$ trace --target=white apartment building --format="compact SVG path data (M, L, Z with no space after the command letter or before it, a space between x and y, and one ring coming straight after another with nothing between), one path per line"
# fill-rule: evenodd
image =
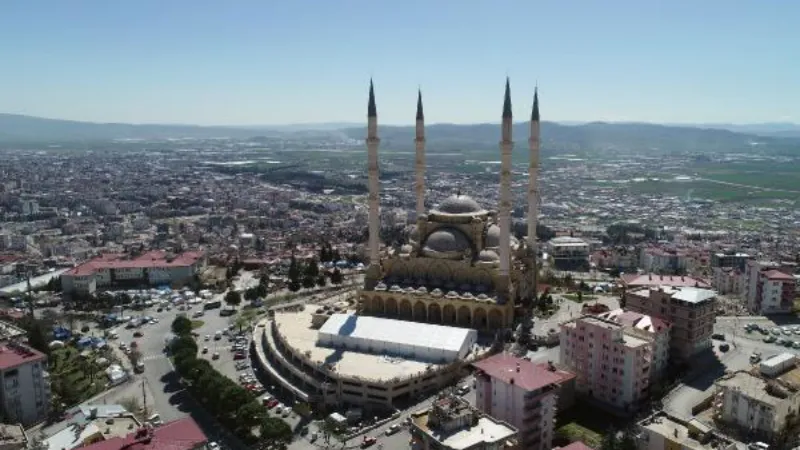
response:
M739 371L719 379L716 383L717 390L713 404L717 413L722 421L737 426L743 430L769 438L781 433L787 427L787 422L792 414L797 414L800 409L800 392L790 380L793 376L783 380L781 376L776 379L770 379L744 371ZM791 371L796 372L798 368Z
M546 369L529 361L502 353L475 363L476 373L476 406L481 412L514 426L519 432L520 447L529 450L550 450L552 441L558 400L558 392L561 384L572 379L572 375L562 371Z
M0 403L4 417L11 422L17 422L27 427L43 420L47 417L50 405L50 390L49 381L45 371L47 362L45 355L24 345L12 342L7 342L0 345L0 373L3 377L0 386Z
M790 313L793 309L796 294L797 280L777 263L772 262L749 260L745 267L743 290L749 312L756 314L781 314Z
M736 268L732 267L714 267L713 270L712 286L720 295L733 294L738 295L742 292L745 279L743 272Z

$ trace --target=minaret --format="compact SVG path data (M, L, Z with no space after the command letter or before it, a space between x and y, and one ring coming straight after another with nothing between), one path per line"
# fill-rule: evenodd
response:
M416 215L418 219L424 216L425 212L425 147L424 124L424 118L421 93L421 89L418 94L416 117L416 132L415 143L416 147L415 168Z
M528 223L527 238L526 242L529 249L536 250L536 232L538 217L538 206L539 202L538 187L538 175L540 143L540 123L538 99L538 86L535 90L530 126L529 151L529 164L528 173L529 177L528 198Z
M370 80L369 98L368 105L368 130L367 141L368 155L368 187L369 193L368 197L369 215L369 259L370 267L374 269L379 267L380 263L379 254L379 248L380 244L379 235L379 183L378 150L380 140L377 135L377 114L372 80Z
M513 122L509 78L506 82L504 103L502 117L502 139L500 143L501 155L500 200L498 215L500 231L500 260L499 271L500 276L508 280L511 256L510 241L510 232L511 224L510 220L511 208L511 158L513 146L512 133Z

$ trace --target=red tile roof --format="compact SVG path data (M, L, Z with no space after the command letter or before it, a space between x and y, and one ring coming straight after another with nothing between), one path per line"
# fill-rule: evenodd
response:
M782 272L777 270L770 270L762 273L770 280L795 281L795 278L791 275Z
M7 370L23 364L46 359L44 354L27 346L20 344L16 344L14 345L0 345L0 370Z
M472 365L491 377L496 378L508 384L512 383L528 391L534 391L551 384L558 384L575 376L571 373L557 370L553 371L548 369L548 364L537 364L509 354L501 353L475 363Z
M131 268L148 268L185 267L193 264L203 257L203 252L185 252L177 255L172 259L167 259L168 254L160 250L154 250L132 258L125 254L105 254L97 257L66 272L67 275L81 276L94 274L96 271L106 269Z
M707 289L711 288L710 284L704 280L688 276L656 275L658 274L626 274L621 277L624 284L630 287L660 286L679 287L695 287Z
M136 431L123 438L117 437L105 440L83 447L84 450L190 450L207 442L208 438L192 418L188 417L167 423L157 428L153 429L152 436L149 440L138 437Z

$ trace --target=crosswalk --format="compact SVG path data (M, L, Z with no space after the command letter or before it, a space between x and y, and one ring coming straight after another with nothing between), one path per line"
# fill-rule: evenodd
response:
M161 353L157 354L155 354L143 355L140 360L144 362L149 361L158 360L167 358L167 356Z

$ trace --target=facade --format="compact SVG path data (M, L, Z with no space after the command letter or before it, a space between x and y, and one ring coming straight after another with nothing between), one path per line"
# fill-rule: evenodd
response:
M796 295L797 281L790 271L776 263L752 260L747 262L745 270L743 290L745 294L748 310L755 314L784 314L792 312Z
M626 410L635 409L638 405L649 393L653 355L653 340L647 333L635 328L626 328L617 322L593 316L586 316L561 325L560 346L560 363L576 375L576 387L577 391L615 407Z
M205 256L200 252L186 252L175 256L162 251L151 251L138 256L132 256L124 254L106 254L78 266L61 275L61 281L64 292L69 293L90 294L99 288L104 288L129 283L160 285L185 282L201 272L205 264Z
M691 287L665 287L639 289L624 292L625 309L656 317L672 324L670 350L672 355L687 360L697 353L712 348L711 336L715 319L716 294L713 290Z
M44 354L19 343L10 341L0 344L0 371L2 375L2 386L0 390L0 403L4 417L9 421L20 423L26 427L46 419L49 411L50 403L50 389L48 377L46 373L47 359Z
M718 435L709 427L696 419L685 421L669 416L663 413L659 413L645 419L638 424L640 435L639 449L644 450L705 450L709 449L728 450L737 450L736 443L725 437Z
M590 244L583 239L567 236L561 236L554 238L547 242L546 247L549 257L551 257L556 268L563 270L567 270L588 267L590 248Z
M660 379L664 374L668 363L672 325L667 321L646 315L631 311L625 311L622 309L618 309L597 315L601 318L609 320L620 324L627 329L635 329L648 334L651 336L653 348L653 355L652 364L650 372L653 380Z
M748 261L752 260L752 258L749 254L733 252L719 252L711 255L711 268L733 268L743 272Z
M465 327L492 333L499 329L512 327L515 301L535 296L536 250L535 234L538 199L537 181L539 150L539 119L538 94L535 95L531 124L528 200L528 231L533 230L523 243L511 236L511 153L513 146L510 89L507 81L503 112L501 154L500 200L497 211L488 210L466 195L453 195L426 213L424 209L424 119L421 96L418 97L416 140L415 190L417 195L417 222L409 231L407 245L380 253L379 231L378 132L374 91L371 84L368 107L369 243L370 265L365 274L365 285L359 296L361 314L420 322Z
M795 381L800 374L800 370L794 368L790 373L776 378L768 378L744 371L740 371L723 377L715 382L716 388L715 398L713 402L716 416L722 421L767 439L773 438L797 423L797 415L800 408L800 388Z
M728 294L739 295L742 291L743 287L742 287L745 280L743 271L739 269L731 267L715 267L712 269L713 275L712 285L717 292L722 295Z
M506 354L499 354L472 364L476 369L476 407L482 412L512 425L519 430L519 440L521 448L533 450L550 450L554 431L560 384L571 381L569 377L565 377L562 372L547 369L528 361Z
M414 448L420 448L424 450L510 450L520 448L517 444L518 433L515 428L508 424L481 413L470 406L468 402L454 395L443 394L433 402L430 409L411 415L411 428L412 440L417 442Z

